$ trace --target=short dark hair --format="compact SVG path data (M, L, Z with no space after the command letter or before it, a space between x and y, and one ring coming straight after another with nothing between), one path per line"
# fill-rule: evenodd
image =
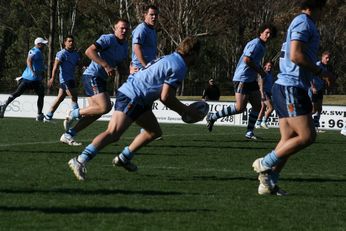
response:
M129 21L128 20L123 18L118 18L120 19L116 19L113 25L115 25L119 23L119 22L123 22L129 24Z
M321 9L326 5L326 1L328 0L301 0L300 5L301 10L310 9L317 9L317 8Z
M330 51L324 51L321 56L324 57L322 56L329 55L330 57L331 53Z
M62 47L65 48L65 42L68 40L66 39L72 38L70 39L75 40L73 35L69 34L65 36L62 43Z
M266 29L270 29L271 33L271 37L274 38L277 36L277 30L276 26L270 23L265 23L261 25L258 30L258 35L259 35L265 31Z
M74 40L74 36L69 34L70 35L66 35L63 40L65 42L68 38L72 38L70 39Z
M148 13L149 9L153 9L154 10L159 11L158 7L154 5L146 5L144 8L144 13Z

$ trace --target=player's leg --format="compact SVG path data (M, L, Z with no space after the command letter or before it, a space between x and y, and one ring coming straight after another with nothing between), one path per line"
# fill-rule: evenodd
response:
M317 95L314 95L315 99L314 97L313 106L313 110L312 114L314 125L317 133L318 132L325 132L319 129L320 125L320 118L322 110L323 100L323 91L321 90L322 91L318 91Z
M78 101L78 90L77 88L73 88L71 89L67 89L66 92L69 97L71 97L71 106L72 110L75 109L79 108Z
M86 176L86 165L89 161L95 157L100 150L109 144L117 141L123 133L132 123L132 119L126 116L126 114L120 111L114 111L111 119L108 125L107 130L101 133L93 139L92 143L85 148L80 155L76 157L71 159L68 163L73 172L78 180L85 180ZM130 162L126 164L128 165Z
M129 146L129 147L132 151L136 151L141 147L157 138L162 136L162 131L157 120L157 119L151 110L146 110L136 121L137 124L144 129L144 131L138 134L133 141Z
M44 119L44 114L42 113L44 102L44 87L42 82L40 81L34 81L29 84L31 84L31 88L33 88L34 92L38 95L37 104L37 114L36 121L43 121Z
M75 136L81 131L87 127L103 115L88 116L84 116L82 117L78 114L76 114L76 118L79 118L76 124L72 127L71 126L71 122L72 120L67 121L66 119L64 122L64 126L69 127L64 134L60 137L60 141L63 143L73 146L79 146L83 144L75 140ZM88 97L88 105L91 107L97 107L95 100L96 97L92 96L94 97ZM79 110L78 109L71 111L74 112L79 112Z
M137 124L145 130L143 132L139 133L131 143L130 145L126 146L120 154L113 159L113 164L115 165L124 167L127 171L137 171L137 166L131 162L131 161L135 154L140 148L159 137L161 137L162 133L161 129L157 120L151 109L144 111L136 120Z
M109 95L107 92L107 87L106 82L102 79L93 76L83 75L83 83L86 95L88 96L89 105L84 108L77 108L73 110L69 111L64 122L65 131L70 128L73 121L83 117L95 117L100 116L107 113L111 110L111 103ZM87 120L90 122L93 120Z
M0 118L3 118L7 107L12 101L24 93L25 90L28 89L29 85L28 85L27 81L23 80L24 81L21 81L17 87L17 89L11 94L9 96L5 103L0 106Z
M235 96L236 103L235 104L231 104L221 110L217 111L213 113L208 113L207 117L206 118L207 123L207 127L209 131L212 131L213 126L217 119L228 116L240 113L246 108L247 103L248 99L248 95L246 93L246 84L241 82L234 82Z
M46 113L45 117L45 121L48 122L52 120L54 113L57 109L61 103L65 98L67 94L65 92L62 88L59 88L58 94L53 103L51 107L47 113Z
M314 142L316 135L313 125L313 122L311 116L311 102L309 97L303 89L292 87L288 87L275 84L273 88L274 103L275 109L279 115L280 131L282 138L274 150L270 152L262 158L255 160L253 164L254 170L260 174L259 177L261 183L273 182L272 176L272 172L279 173L285 164L288 158L302 149L308 146ZM272 189L274 189L275 185L270 183L266 185Z
M261 95L259 90L253 90L248 92L249 101L252 107L250 112L249 115L248 120L247 131L245 137L249 139L256 139L256 138L253 131L255 126L256 121L258 117L259 112L261 109Z
M266 106L266 109L265 114L263 118L263 127L267 127L268 128L267 122L269 117L271 116L271 114L273 111L274 110L273 105L271 99L271 97L267 97L265 102L264 102Z
M257 120L255 126L256 128L260 128L263 120L264 118L263 119L266 110L266 106L264 102L265 101L261 101L261 108L259 112Z

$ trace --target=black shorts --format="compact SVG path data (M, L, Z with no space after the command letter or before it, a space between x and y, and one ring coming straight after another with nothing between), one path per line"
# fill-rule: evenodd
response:
M314 104L315 103L319 101L322 101L323 99L324 94L324 90L320 90L316 92L318 93L316 94L312 94L311 96L311 100Z
M16 92L21 92L21 95L25 90L30 89L34 90L35 93L40 96L44 95L44 86L42 82L43 81L31 81L26 79L22 79L19 84L17 89Z
M235 93L245 94L249 94L251 92L260 90L259 89L258 83L257 81L251 82L245 82L235 81L233 82L234 88Z

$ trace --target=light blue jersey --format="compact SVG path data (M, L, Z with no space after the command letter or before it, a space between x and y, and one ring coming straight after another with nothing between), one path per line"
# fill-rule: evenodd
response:
M320 40L320 36L317 28L314 22L308 15L304 14L300 14L294 18L289 27L287 33L286 40L282 46L280 60L279 64L280 66L280 72L278 75L278 79L275 83L285 86L293 86L305 89L306 91L310 86L310 82L312 79L313 74L309 71L297 65L290 60L290 43L295 40L303 42L306 46L305 47L304 53L309 60L313 63L317 63L317 53L319 46Z
M268 93L271 93L273 84L273 76L271 72L265 72L267 73L263 80L264 80L264 91Z
M257 77L258 73L252 68L251 68L242 60L245 56L249 57L256 65L260 67L261 65L261 61L264 56L266 48L264 42L262 42L259 38L255 38L246 44L242 56L241 56L237 65L233 79L233 81L248 82L252 82L257 81Z
M161 93L162 87L164 83L168 84L173 87L177 88L181 83L185 77L187 71L187 67L181 55L176 52L169 55L164 56L148 64L147 67L129 76L127 80L118 90L120 92L124 94L131 99L133 103L137 103L144 106L151 105L155 100L159 98Z
M60 70L59 79L60 83L63 83L69 80L75 80L74 76L75 68L78 64L80 60L80 57L77 51L73 50L74 51L65 50L67 49L63 49L57 53L55 59L59 61L60 61L60 65L59 70Z
M96 42L97 46L101 48L99 52L100 57L106 61L111 67L115 68L125 60L127 59L128 53L128 44L125 40L122 44L118 41L114 34L105 34L100 36L100 37ZM105 80L107 80L108 77L106 72L102 66L93 61L92 61L83 74L84 75L99 77Z
M150 27L144 22L140 24L133 30L132 35L132 46L135 44L140 44L142 47L142 51L145 61L148 63L156 59L157 53L157 34L155 29ZM139 68L143 68L142 65L135 54L132 48L132 62L134 66Z
M28 53L28 57L30 57L32 61L32 65L33 71L37 74L34 76L31 70L27 64L26 68L22 74L22 78L27 80L34 81L40 81L43 79L44 69L45 71L44 61L44 57L40 49L36 47L33 47Z

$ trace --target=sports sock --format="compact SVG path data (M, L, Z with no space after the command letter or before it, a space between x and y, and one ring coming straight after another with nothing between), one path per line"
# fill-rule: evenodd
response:
M93 144L89 144L84 150L78 157L77 159L80 163L84 164L89 161L93 158L95 157L98 152L96 148Z
M263 116L262 120L265 124L267 121L267 117L265 116Z
M53 115L53 113L51 112L49 112L45 115L49 118L52 119Z
M128 146L126 146L120 154L119 157L123 162L127 162L127 161L132 159L134 155L134 153L129 150Z
M317 129L320 125L320 122L319 124L320 119L320 115L317 111L314 115L313 113L313 119L314 125Z
M272 183L275 185L279 182L278 181L280 174L277 172L272 171L271 174L270 173Z
M76 109L80 108L79 107L78 103L74 102L71 103L72 109L72 110Z
M262 163L262 165L266 167L271 168L277 165L281 162L282 158L280 158L277 156L275 151L273 149L271 152L266 155L263 159L261 163Z
M253 130L259 113L255 111L251 110L250 115L249 113L249 117L247 129L249 132L249 130Z
M229 105L228 107L224 108L221 110L214 113L213 114L211 118L213 120L217 120L217 119L231 115L238 114L238 110L237 112L235 105L233 104Z
M262 122L262 120L257 120L256 123L256 125L260 125Z
M79 114L80 109L78 108L75 109L71 111L71 115L73 119L78 119L80 116L80 112Z
M72 136L73 138L77 133L74 128L70 128L66 133Z

